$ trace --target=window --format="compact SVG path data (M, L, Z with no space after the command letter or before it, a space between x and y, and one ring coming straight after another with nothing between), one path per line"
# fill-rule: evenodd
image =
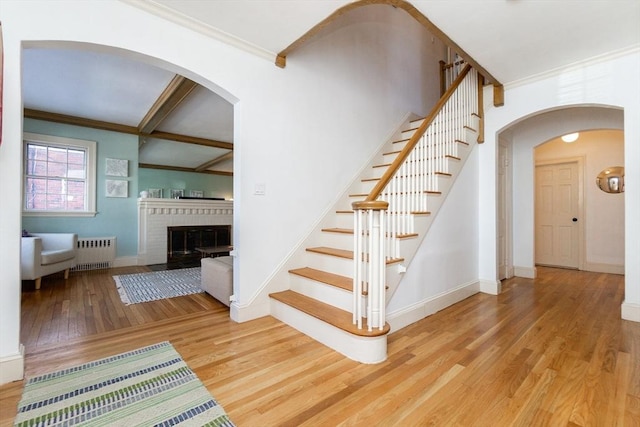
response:
M24 215L61 216L95 216L95 164L96 142L43 135L24 133Z

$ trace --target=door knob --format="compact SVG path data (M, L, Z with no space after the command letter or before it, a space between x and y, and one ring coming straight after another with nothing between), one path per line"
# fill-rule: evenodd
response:
M574 222L577 222L578 220L578 219L574 217L573 219L572 217L572 221Z

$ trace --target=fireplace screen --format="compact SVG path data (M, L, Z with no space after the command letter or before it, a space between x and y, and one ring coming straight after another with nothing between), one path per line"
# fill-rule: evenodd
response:
M208 248L225 247L231 245L231 225L217 225L213 226L188 226L168 227L167 263L184 262L190 260L199 260L201 253L195 248Z

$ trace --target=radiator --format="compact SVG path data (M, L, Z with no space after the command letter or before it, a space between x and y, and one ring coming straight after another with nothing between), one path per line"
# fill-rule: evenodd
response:
M77 265L71 270L76 271L82 271L108 268L112 267L115 259L116 251L116 237L95 237L91 238L79 238L77 245Z

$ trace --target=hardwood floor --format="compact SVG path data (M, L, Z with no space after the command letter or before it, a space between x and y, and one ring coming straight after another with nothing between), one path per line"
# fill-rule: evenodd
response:
M270 317L240 324L229 321L227 308L206 294L128 306L121 305L110 275L141 271L140 267L102 272L74 273L66 284L63 279L44 279L41 292L26 288L23 293L21 338L26 347L26 373L28 377L166 340L170 341L238 426L423 426L427 425L448 426L640 426L640 324L619 319L624 290L624 276L541 268L537 280L514 278L504 282L501 296L478 294L389 336L388 361L373 366L353 362ZM22 388L22 381L0 386L0 425L11 425Z

